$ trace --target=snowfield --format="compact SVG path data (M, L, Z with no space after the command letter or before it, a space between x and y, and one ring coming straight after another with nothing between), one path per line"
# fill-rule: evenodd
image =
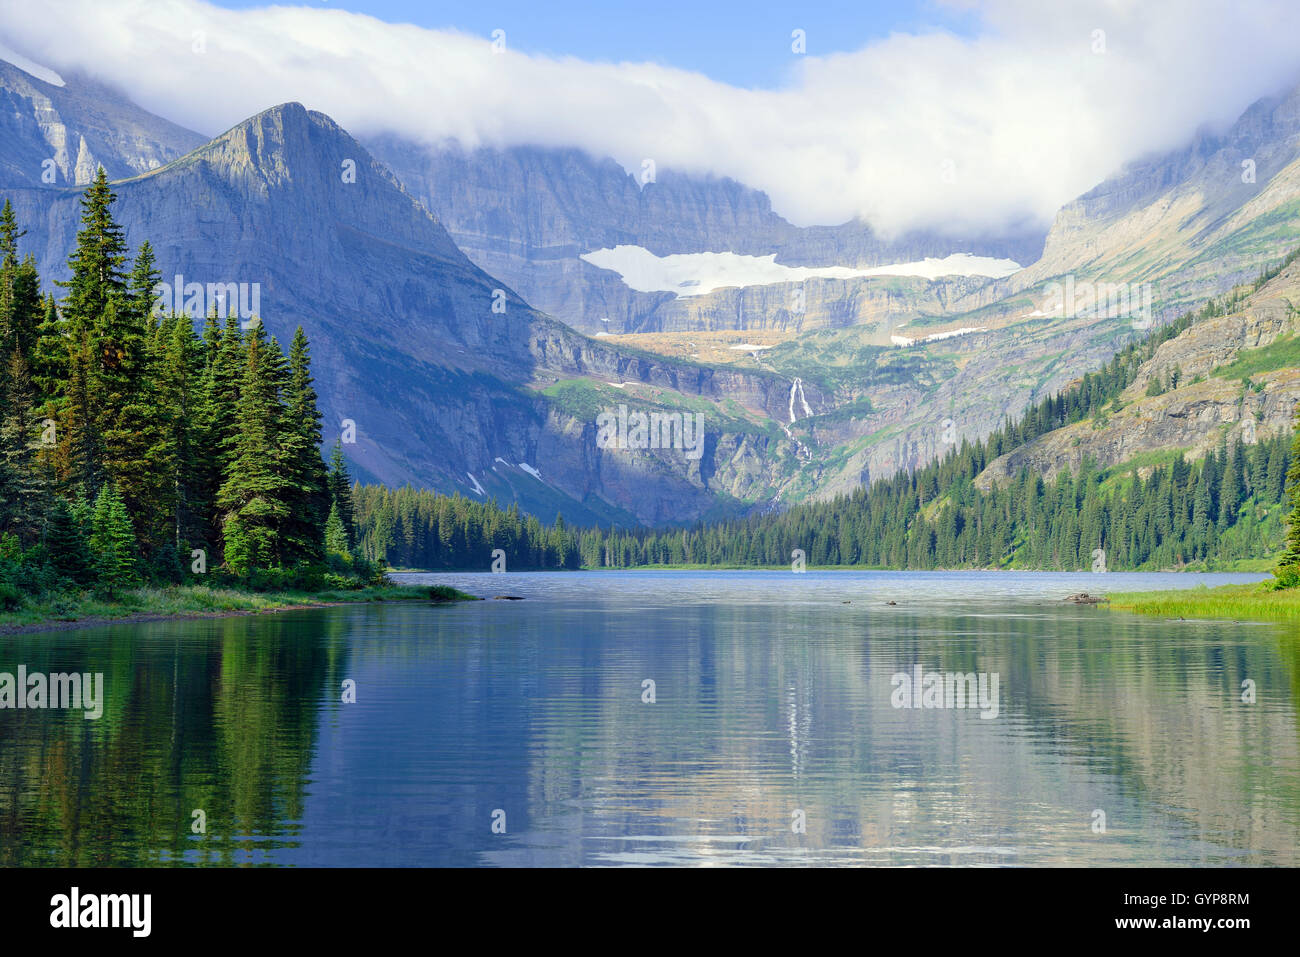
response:
M795 267L775 263L776 253L762 257L723 252L676 254L660 257L640 246L620 245L583 254L580 258L599 268L617 272L628 287L640 292L673 292L680 298L707 294L721 288L803 282L815 278L844 279L885 276L916 277L932 280L947 276L975 276L991 278L1004 278L1020 270L1021 266L1012 260L979 257L960 252L943 258L860 269L839 266Z

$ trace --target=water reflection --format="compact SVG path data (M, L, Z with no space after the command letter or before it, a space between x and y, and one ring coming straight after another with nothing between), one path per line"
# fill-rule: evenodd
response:
M802 582L754 573L597 574L466 577L471 591L528 595L526 602L342 608L261 617L128 626L3 639L0 669L105 671L108 701L101 721L86 721L79 712L0 712L0 863L124 864L166 862L395 865L725 863L981 865L1124 864L1296 864L1300 834L1300 643L1281 626L1158 621L1059 602L1066 576L916 576L810 575ZM925 671L998 674L1000 715L987 721L975 710L895 708L890 677L919 665ZM340 701L343 679L356 681L356 704ZM191 833L193 810L205 810L207 834ZM1246 678L1258 689L1254 704L1241 701ZM655 703L643 702L644 680L655 681ZM497 811L504 812L506 833L491 831Z

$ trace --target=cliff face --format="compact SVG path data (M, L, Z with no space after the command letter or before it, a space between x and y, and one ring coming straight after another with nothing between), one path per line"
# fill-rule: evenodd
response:
M99 165L103 165L111 179L121 179L154 170L202 144L206 138L144 111L113 92L85 78L71 77L67 87L52 85L0 60L0 143L0 181L7 185L86 185L92 181Z
M1162 344L1121 397L1121 408L1101 421L1085 420L1054 431L990 463L977 482L983 487L1010 478L1023 468L1042 473L1047 480L1063 469L1075 471L1088 459L1105 468L1153 453L1180 451L1195 460L1224 442L1252 444L1265 435L1291 434L1300 397L1300 372L1291 347L1300 331L1300 267L1293 265L1263 287L1234 314L1199 321L1173 339Z
M690 176L661 168L646 184L611 159L597 160L578 150L523 147L466 151L454 144L430 148L387 135L365 140L368 147L437 218L468 257L488 273L501 277L537 308L586 333L759 328L810 328L892 318L900 323L917 315L944 312L948 301L966 295L982 281L913 282L896 289L891 281L868 279L821 283L808 290L806 315L789 316L790 284L734 289L678 300L671 294L638 292L627 287L618 275L580 260L582 254L622 245L640 246L657 255L725 251L754 256L775 255L783 265L865 267L943 257L957 251L1030 263L1041 253L1043 234L964 238L915 233L886 242L861 222L801 228L775 214L766 195L728 179Z

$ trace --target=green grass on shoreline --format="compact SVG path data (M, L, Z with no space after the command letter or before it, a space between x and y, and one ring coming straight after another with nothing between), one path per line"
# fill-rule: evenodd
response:
M1109 596L1109 608L1167 618L1295 621L1300 619L1300 588L1273 591L1266 588L1267 582L1238 585L1228 585L1211 588L1202 585L1192 589L1133 593L1116 593Z
M443 585L390 585L343 590L254 592L230 588L190 585L139 588L125 591L110 600L95 596L92 592L65 594L43 601L31 602L16 611L0 612L0 633L61 628L68 623L95 623L137 619L182 618L265 613L294 608L352 603L413 601L439 603L481 600L477 597Z

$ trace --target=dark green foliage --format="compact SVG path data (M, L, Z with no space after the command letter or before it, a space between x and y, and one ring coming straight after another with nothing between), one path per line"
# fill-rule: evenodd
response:
M1290 464L1286 474L1289 511L1287 540L1285 550L1279 563L1277 578L1280 584L1286 587L1300 587L1300 409L1297 409L1297 428L1291 449Z
M360 535L360 550L368 559L385 562L390 566L429 569L491 570L494 549L504 551L506 570L581 568L578 534L568 529L560 516L552 527L543 526L535 517L521 515L516 505L504 511L492 503L480 503L458 495L450 497L408 487L392 490L383 487L359 485L349 491L356 504L356 522ZM599 537L599 530L585 534Z
M326 471L321 455L321 421L311 374L309 345L302 328L298 327L291 343L287 370L282 389L285 427L282 431L281 446L282 474L285 480L289 512L283 533L283 544L288 562L317 563L323 558L325 545L323 531L332 503L328 488Z
M100 588L110 595L136 582L136 540L125 504L112 483L106 483L101 489L95 501L91 522L90 545L93 565Z
M349 553L354 552L357 546L354 503L351 479L346 464L340 443L336 441L331 453L330 464L327 481L330 507L337 510L341 522L346 533Z
M87 190L82 202L82 225L77 237L76 246L68 262L73 276L69 281L56 283L68 291L63 303L63 315L74 338L89 331L100 323L110 302L122 305L127 293L127 278L123 271L126 260L127 248L122 229L112 217L111 207L117 196L110 189L104 169L100 166L95 180Z
M337 557L347 560L350 555L346 530L340 518L337 503L332 503L327 518L324 537L326 554L331 557Z
M244 583L324 582L324 528L330 501L306 336L298 329L287 360L259 323L246 336L232 316L222 330L212 316L199 339L188 316L155 315L154 291L159 275L151 246L144 242L129 269L124 238L111 210L114 196L102 171L83 199L83 214L61 311L52 296L43 299L32 258L18 259L20 231L7 202L0 210L0 531L15 552L0 583L27 593L92 583L109 594L141 582L175 582L184 578L194 549L204 549L213 577L244 576ZM380 567L356 560L345 570L352 580L383 578Z
M238 574L282 565L283 549L281 534L289 519L288 486L279 466L278 436L282 427L277 385L277 358L283 362L274 340L268 341L261 323L257 323L249 336L236 409L236 427L217 502L223 534L225 563Z
M45 543L52 567L60 577L76 584L88 584L93 581L85 524L85 508L83 504L77 513L63 498L58 498L51 509L45 531Z

